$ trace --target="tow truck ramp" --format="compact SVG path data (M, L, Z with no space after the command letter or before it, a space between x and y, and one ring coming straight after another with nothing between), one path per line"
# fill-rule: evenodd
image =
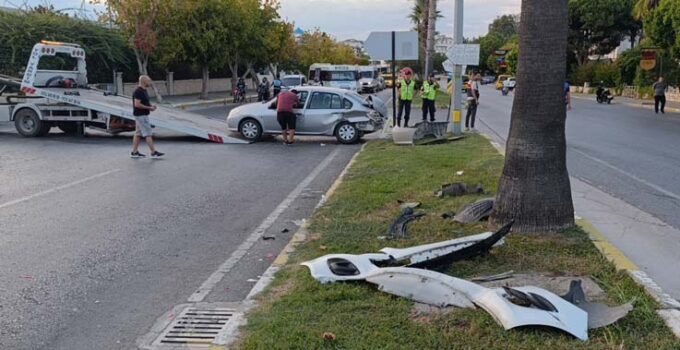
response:
M226 124L199 114L184 111L159 105L157 109L150 114L149 118L152 125L174 131L194 136L218 143L231 144L244 144L249 142L226 134ZM29 91L34 94L52 100L65 103L134 121L135 119L132 113L132 98L108 93L103 91L79 88L75 89L53 88L31 88L23 87L22 90L28 93Z

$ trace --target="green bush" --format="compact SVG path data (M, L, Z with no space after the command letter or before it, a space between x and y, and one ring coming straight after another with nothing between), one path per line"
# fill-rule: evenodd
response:
M571 83L574 85L582 85L587 82L591 83L591 86L596 86L601 82L606 86L612 87L617 85L621 79L621 74L619 68L616 64L607 62L590 62L575 69L571 76Z

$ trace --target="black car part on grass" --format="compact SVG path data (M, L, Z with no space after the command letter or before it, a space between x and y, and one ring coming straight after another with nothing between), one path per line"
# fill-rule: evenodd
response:
M426 215L425 213L415 213L412 207L406 207L390 226L387 236L388 239L409 238L408 231L408 225L410 222L415 220Z
M469 194L485 194L484 189L482 185L478 184L473 186L469 186L465 183L455 182L457 183L443 184L440 191L436 192L437 197L444 197L449 196L454 197L461 196Z
M410 264L405 266L409 267L429 269L440 271L449 267L453 263L457 261L468 259L472 257L488 253L494 245L506 236L511 230L514 220L509 222L487 238L469 246L444 255L438 256L428 260Z
M488 217L491 213L494 203L494 198L488 198L486 199L482 199L476 202L466 206L455 215L453 219L454 221L462 223L473 223Z

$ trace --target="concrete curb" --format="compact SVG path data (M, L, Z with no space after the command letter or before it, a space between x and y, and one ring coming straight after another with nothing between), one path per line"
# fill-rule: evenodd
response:
M273 281L277 272L287 264L291 255L299 245L305 242L308 234L309 221L305 221L291 239L274 260L248 294L242 304L241 312L234 316L231 326L227 332L223 333L220 340L214 343L214 349L226 349L237 340L240 333L239 328L247 324L247 313L259 305L255 297L267 288ZM366 146L365 143L360 150L354 155L334 182L320 200L316 206L315 211L325 203L337 190L340 185L343 181L348 171L356 161L357 157L362 153Z
M680 338L680 303L669 295L651 278L635 264L621 251L617 248L598 230L589 222L582 218L577 217L576 222L589 236L590 240L605 258L613 263L618 270L624 271L652 297L660 304L661 308L657 310L657 313L664 321L677 338ZM491 136L481 133L483 137L487 138L492 145L501 155L505 156L505 150L501 145L495 142Z

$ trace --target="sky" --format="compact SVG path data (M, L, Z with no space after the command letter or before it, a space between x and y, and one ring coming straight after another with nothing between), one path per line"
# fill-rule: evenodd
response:
M280 0L281 8L280 13L283 18L295 23L297 27L307 30L318 28L340 40L351 39L365 40L372 31L410 30L412 25L407 18L413 4L413 0ZM484 35L494 18L503 14L514 14L519 13L521 0L466 0L464 10L464 37L471 37ZM85 0L0 0L0 6L20 5L26 2L30 5L53 4L56 9L69 8L79 8L84 1L89 12L93 7ZM441 34L452 36L453 30L453 0L438 0L438 8L444 17L438 20L436 29Z

